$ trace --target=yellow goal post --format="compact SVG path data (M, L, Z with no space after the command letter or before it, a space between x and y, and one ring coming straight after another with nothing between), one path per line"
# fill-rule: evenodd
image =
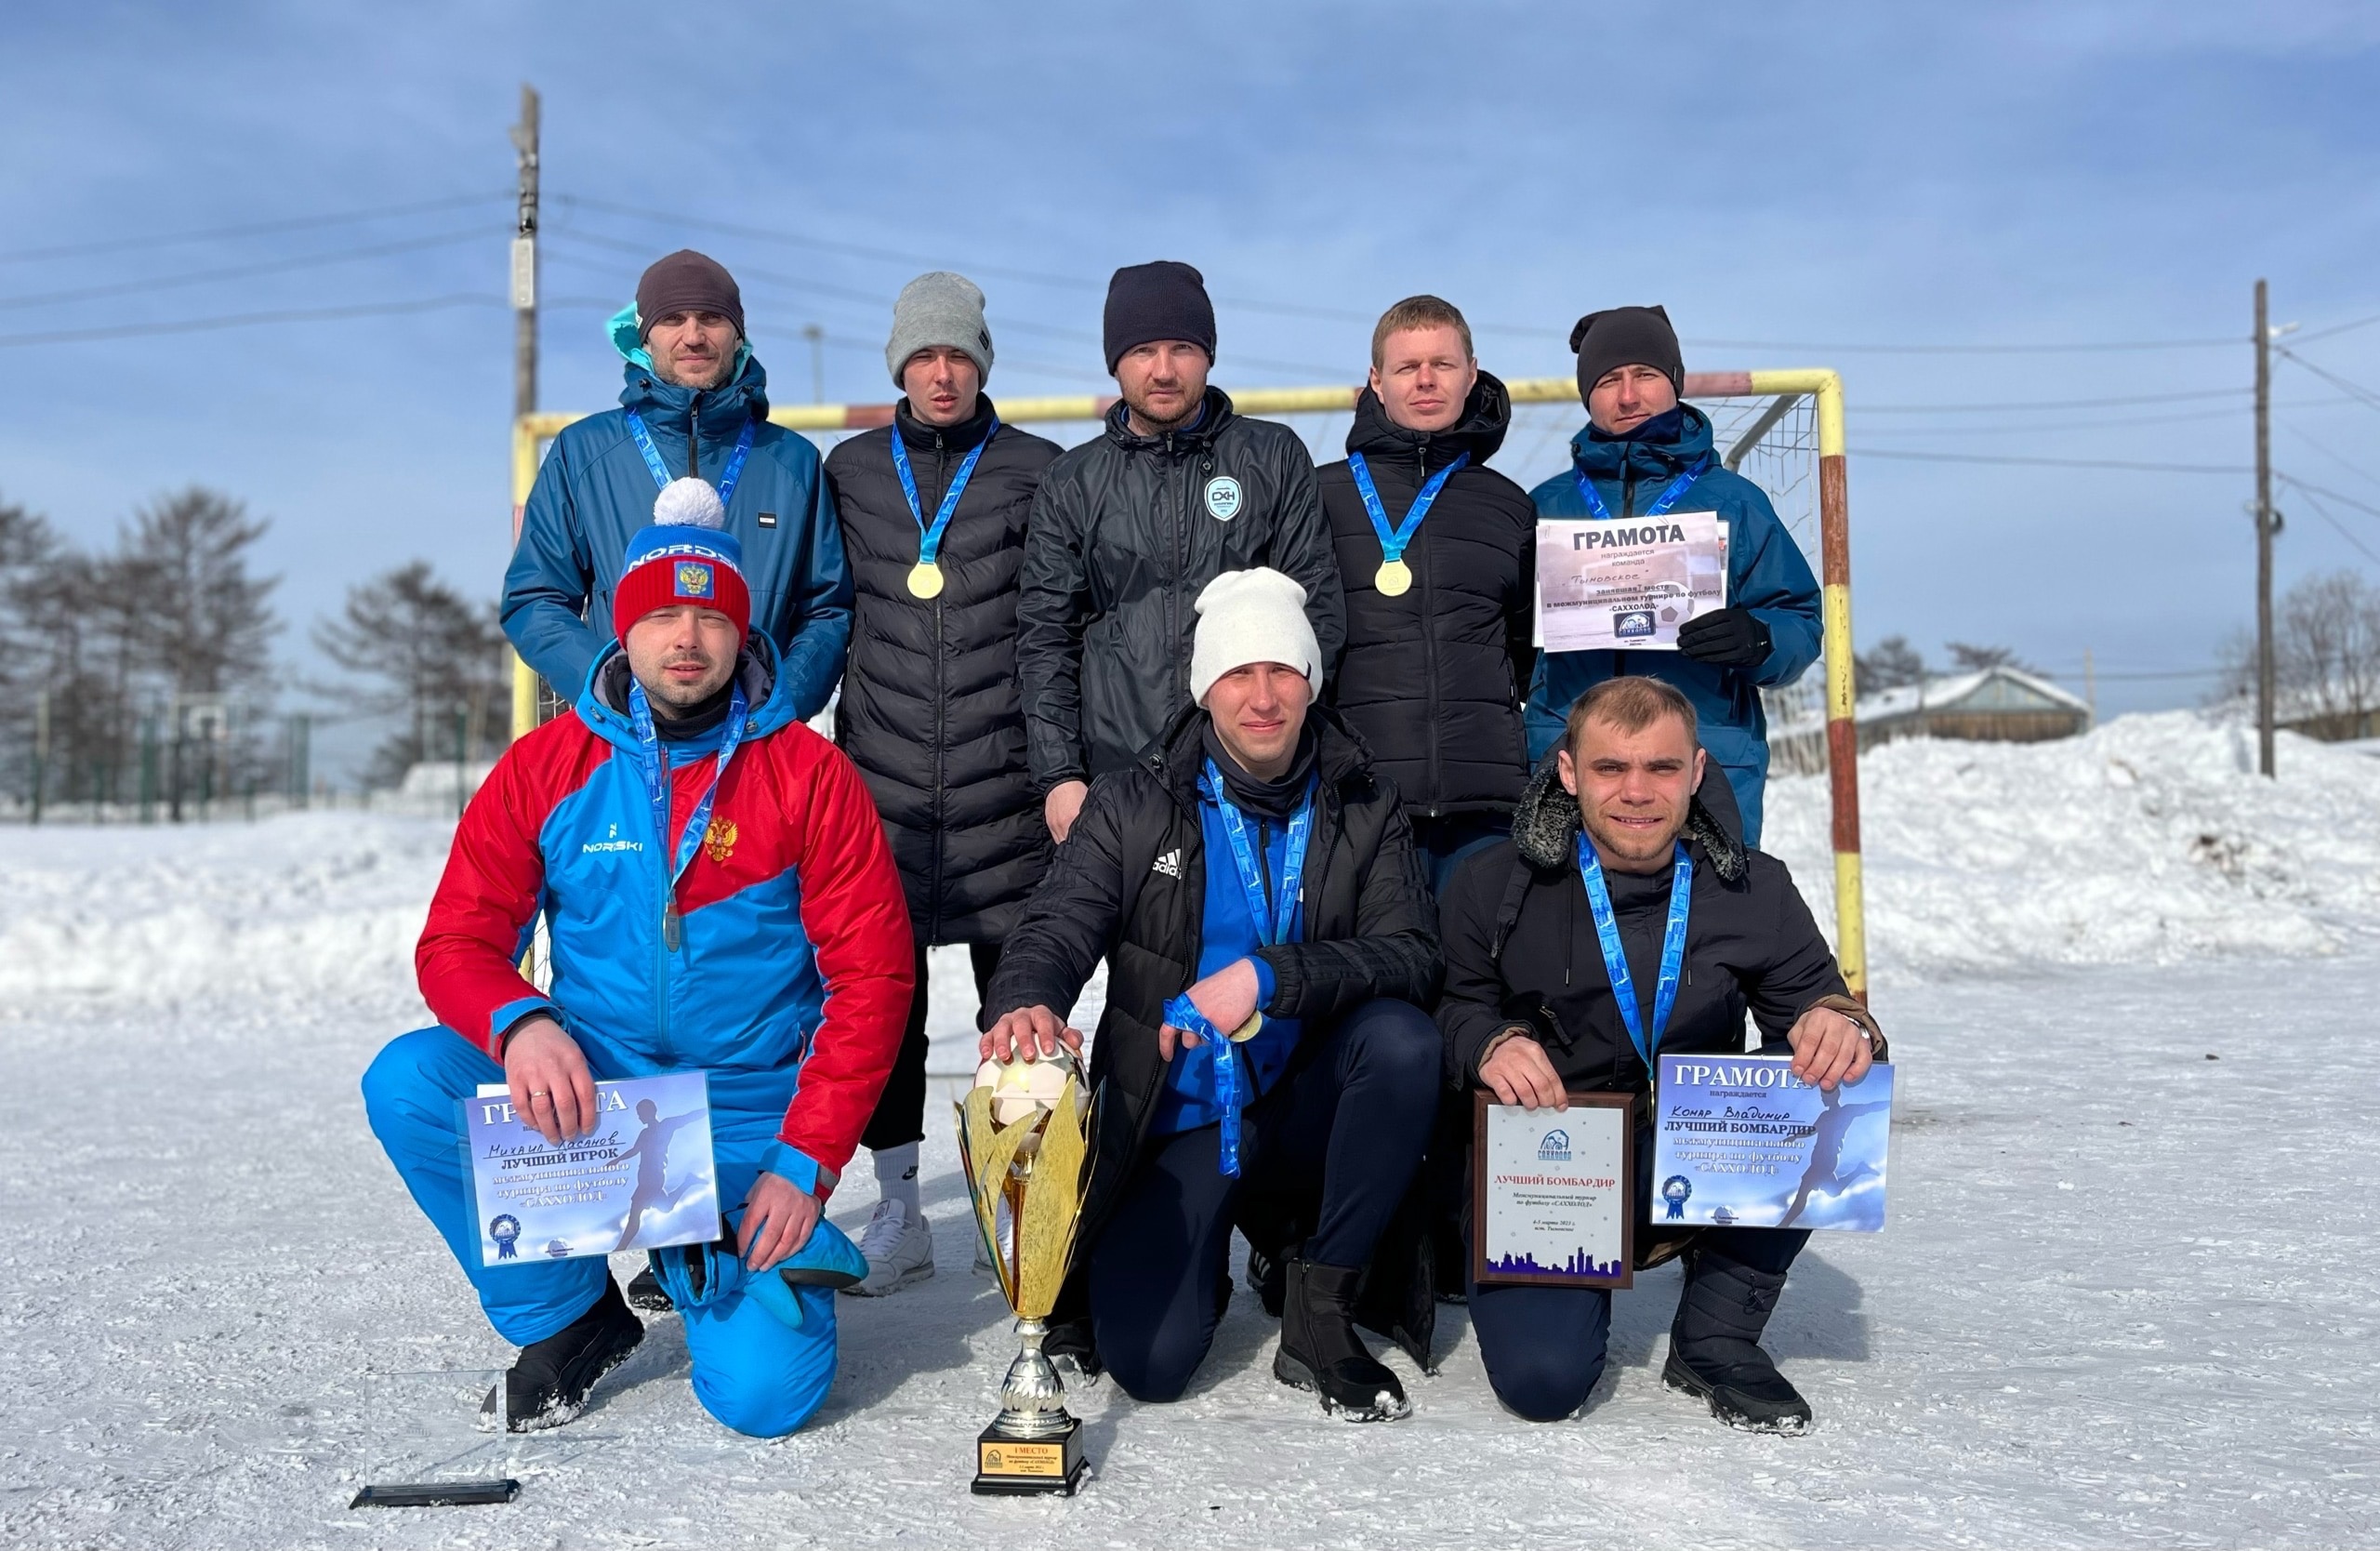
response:
M1822 762L1829 779L1837 960L1854 994L1865 998L1868 981L1860 849L1843 385L1833 369L1688 372L1683 396L1710 414L1725 463L1762 485L1822 581L1824 627L1822 704L1823 737L1808 736L1807 768ZM1355 409L1358 387L1333 386L1232 390L1236 412L1300 424L1319 462L1339 457L1327 437ZM1508 380L1516 423L1534 408L1543 428L1537 450L1551 453L1580 417L1577 382L1566 377ZM774 405L771 423L826 442L891 423L892 404ZM512 470L514 537L548 442L582 415L542 411L519 418L513 425ZM1012 424L1075 422L1094 427L1116 401L1110 395L999 398L1000 418ZM511 725L518 737L539 721L539 683L534 673L515 657ZM1818 723L1821 705L1796 706L1790 696L1772 700L1772 713Z

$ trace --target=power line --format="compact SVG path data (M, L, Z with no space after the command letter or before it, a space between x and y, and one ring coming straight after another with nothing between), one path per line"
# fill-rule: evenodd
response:
M2346 542L2368 558L2380 563L2380 553L2368 547L2334 516L2322 505L2302 484L2282 475L2277 476L2304 494L2318 514L2335 530Z
M0 253L0 262L26 261L103 253L191 242L207 241L311 229L456 208L512 196L511 190L323 216L307 217L175 233L109 239Z
M474 228L429 237L233 267L44 293L0 298L0 309L12 309L65 303L308 269L486 239L491 233L487 228Z
M2322 444L2294 426L2284 423L2283 428L2307 445L2357 476L2380 485L2380 476L2376 476Z
M1857 451L1857 457L1896 460L2117 470L2160 472L2238 475L2254 472L2250 468L2240 466L2071 458L1893 450L1863 446Z
M2246 396L2252 391L2245 386L2215 390L2055 401L1934 404L1858 404L1859 414L1896 414L2040 411L2135 405Z
M2331 499L2368 515L2380 518L2380 508L2326 487L2312 484L2285 473L2276 472L2274 477L2300 491Z
M2241 340L2228 337L2192 338L2064 343L1997 344L1860 344L1701 338L1686 341L1699 346L1758 350L1872 354L2033 354L2146 351L2237 346Z
M2380 408L2380 394L2306 360L2290 350L2276 347L2274 352L2347 392L2368 407Z
M2297 335L2297 342L2301 344L2339 335L2380 322L2380 313L2375 313L2347 323L2303 334Z
M458 294L417 300L275 311L151 324L0 336L0 348L92 341L156 335L200 332L276 323L321 321L428 312L459 306L503 306L504 298L481 294Z

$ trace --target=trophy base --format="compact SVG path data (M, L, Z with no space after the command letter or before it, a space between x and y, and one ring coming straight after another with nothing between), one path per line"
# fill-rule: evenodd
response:
M978 1467L971 1491L979 1495L1074 1494L1087 1474L1080 1418L1070 1418L1064 1431L1044 1438L1016 1440L1001 1432L997 1423L979 1435Z

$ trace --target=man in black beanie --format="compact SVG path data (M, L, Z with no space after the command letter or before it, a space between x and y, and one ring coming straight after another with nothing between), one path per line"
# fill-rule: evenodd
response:
M1028 762L1052 838L1063 843L1095 776L1130 766L1188 695L1196 597L1220 573L1271 566L1301 583L1324 663L1335 659L1344 636L1342 587L1312 462L1301 438L1286 425L1237 417L1228 396L1207 383L1217 344L1214 312L1198 271L1184 263L1162 260L1116 271L1103 316L1105 364L1120 387L1101 436L1059 457L1042 478L1027 528L1016 658L1026 720Z
M1589 423L1572 440L1572 467L1530 492L1540 518L1642 518L1668 512L1714 512L1726 526L1726 607L1695 615L1679 629L1675 650L1595 650L1540 653L1527 712L1531 762L1541 762L1559 739L1571 706L1587 690L1609 678L1638 673L1662 679L1686 694L1697 714L1701 745L1723 776L1741 816L1740 838L1747 846L1759 844L1768 751L1759 690L1792 684L1817 658L1821 642L1820 591L1805 556L1758 485L1717 462L1709 417L1681 400L1686 376L1677 335L1660 306L1630 306L1581 317L1569 338ZM1719 794L1706 787L1706 801L1720 812Z

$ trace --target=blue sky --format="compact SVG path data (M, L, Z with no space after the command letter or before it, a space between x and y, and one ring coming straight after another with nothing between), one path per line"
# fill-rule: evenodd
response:
M1832 364L1848 378L1858 634L2005 642L2075 683L2091 649L2104 710L2194 700L2204 680L2120 676L2203 669L2250 614L2253 547L2247 475L1890 459L1891 452L2245 468L2250 288L2260 273L2306 337L2380 312L2380 9L2345 3L1619 7L1576 4L1210 4L1159 16L1083 6L291 4L12 4L0 26L0 492L95 542L144 499L195 480L231 491L271 518L289 658L347 585L418 555L492 594L506 554L511 321L501 297L518 83L543 90L548 203L544 404L601 409L618 389L601 324L650 256L692 243L743 275L754 342L783 402L812 394L803 324L823 325L829 399L889 397L880 351L892 293L928 262L969 270L992 295L997 395L1095 390L1099 294L1113 266L1165 255L1198 263L1221 301L1222 383L1348 380L1361 372L1370 314L1417 289L1451 297L1480 324L1483 362L1507 377L1565 373L1568 323L1593 306L1660 299L1682 326L1690 368ZM2278 468L2380 509L2380 408L2288 360L2276 378ZM2380 515L2283 487L2282 580L2380 554ZM106 339L26 338L270 312L436 302L419 311ZM2304 360L2370 392L2380 388L2380 324L2303 341ZM178 243L177 233L406 207L374 219ZM2209 340L2151 350L2005 348Z

